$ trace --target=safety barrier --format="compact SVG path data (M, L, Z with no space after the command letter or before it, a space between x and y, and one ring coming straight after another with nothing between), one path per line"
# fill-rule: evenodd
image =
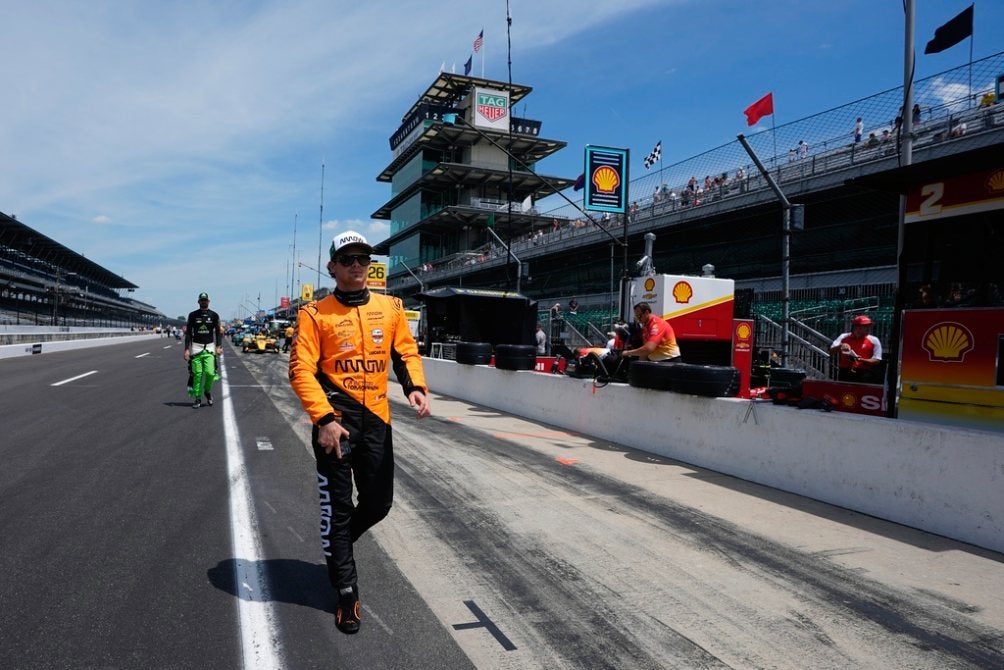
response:
M433 391L740 478L1004 553L1004 438L999 434L917 422L776 406L768 402L693 396L613 384L595 390L591 381L528 371L505 371L482 365L460 365L450 361L425 359L426 376Z

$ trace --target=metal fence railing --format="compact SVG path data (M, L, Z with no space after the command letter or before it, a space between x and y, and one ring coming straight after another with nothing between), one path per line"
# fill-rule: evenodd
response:
M818 175L895 155L903 95L900 86L771 129L755 130L745 138L779 181L784 182ZM992 100L996 76L1004 70L1004 51L953 69L914 82L915 110L911 110L915 148L951 141L960 143L989 129L1004 126L1004 101ZM630 193L634 194L630 208L638 219L721 200L767 186L739 142L733 141L700 154L651 171L631 181ZM545 215L571 220L581 216L575 206L562 204ZM864 128L861 141L854 141L854 127L860 117Z

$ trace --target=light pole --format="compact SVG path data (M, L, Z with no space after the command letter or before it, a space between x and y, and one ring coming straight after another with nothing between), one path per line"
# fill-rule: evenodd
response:
M790 341L790 249L792 230L792 213L794 209L799 222L799 229L805 226L802 218L802 205L792 205L752 148L742 133L736 137L763 175L769 186L774 192L782 207L783 212L782 221L782 326L781 358L782 366L787 366Z
M77 272L71 272L63 274L61 268L57 267L55 273L56 277L55 294L54 293L53 310L52 324L55 328L59 326L59 303L61 291L61 283L64 278L68 278L74 276L78 276ZM64 326L65 324L65 315L64 317Z
M56 282L52 310L52 327L58 327L58 307L60 288L61 277L60 276L61 270L57 266L56 271Z
M517 267L516 289L516 293L520 295L521 288L522 262L512 251L510 246L505 243L494 231L491 227L485 229L501 244L506 247L507 253L516 261Z
M402 259L401 263L405 268L416 280L419 284L420 288L420 291L424 293L425 289L425 286L421 279L417 276L407 264Z

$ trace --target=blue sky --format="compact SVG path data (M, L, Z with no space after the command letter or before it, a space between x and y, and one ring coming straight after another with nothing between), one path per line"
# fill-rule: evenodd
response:
M431 84L443 64L461 71L479 31L484 29L485 77L507 80L506 1L455 2L306 0L239 2L2 0L5 39L0 40L0 156L0 210L141 286L134 296L175 317L196 308L196 295L205 289L222 317L235 317L242 305L271 307L288 289L295 217L299 261L316 267L319 238L325 249L335 233L354 228L378 242L388 235L389 223L368 217L390 197L390 187L374 178L391 160L388 140L415 99ZM535 88L515 113L543 121L543 136L568 142L568 148L537 166L543 174L575 178L582 170L582 149L587 143L631 148L633 177L643 175L642 159L660 139L666 165L702 153L748 131L742 109L772 90L778 125L902 84L903 12L901 0L620 0L601 4L570 0L512 0L512 80ZM970 4L959 0L916 0L917 79L968 62L968 41L936 56L921 53L933 30ZM1004 2L984 0L976 5L974 59L1004 50ZM320 217L321 162L325 164L324 217ZM316 283L316 272L302 268L299 280ZM480 55L474 56L474 75L482 72Z

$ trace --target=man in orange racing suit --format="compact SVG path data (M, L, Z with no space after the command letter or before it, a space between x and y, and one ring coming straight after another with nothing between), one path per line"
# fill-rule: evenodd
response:
M327 270L337 283L333 294L300 308L289 361L289 381L313 423L312 443L316 460L321 509L321 538L331 583L337 590L336 625L343 633L357 633L360 624L357 576L352 544L358 537L386 516L392 505L394 466L388 392L388 367L392 364L411 406L415 407L420 420L431 413L421 360L399 299L367 291L366 282L372 249L361 234L350 231L333 238ZM352 476L358 488L358 506L352 505Z

